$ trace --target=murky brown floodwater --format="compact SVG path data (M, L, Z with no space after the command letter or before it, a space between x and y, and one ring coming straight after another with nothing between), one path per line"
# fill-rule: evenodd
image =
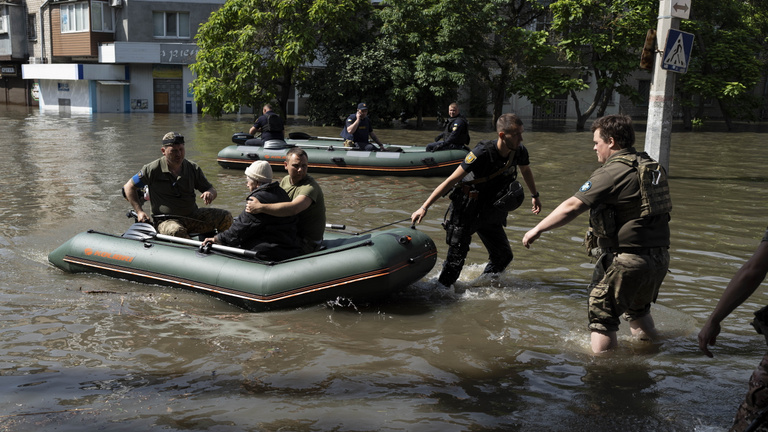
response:
M88 228L121 234L130 224L119 188L141 165L159 156L159 137L171 129L187 136L187 157L199 163L220 192L215 204L238 213L246 192L242 173L219 168L215 157L233 132L248 130L248 117L214 120L182 115L103 115L63 118L17 108L0 108L0 179L4 189L0 218L0 431L156 430L257 431L555 431L578 430L625 431L722 431L728 426L750 374L767 347L748 325L752 312L768 301L763 289L726 321L713 360L698 353L695 336L733 273L754 250L767 224L766 134L706 132L674 134L670 180L674 199L672 265L653 315L665 340L652 346L630 340L625 324L621 334L621 350L600 359L589 354L586 320L586 286L592 270L580 246L587 217L541 238L530 251L520 245L521 236L541 218L521 210L510 217L508 230L516 257L497 288L474 282L487 258L481 245L473 248L459 283L467 292L447 296L432 289L440 264L422 281L407 288L383 305L353 308L325 305L257 314L246 312L201 294L90 275L68 275L48 264L46 255L68 238ZM346 223L350 231L369 229L409 217L441 179L316 175L326 194L329 223ZM589 133L532 132L524 134L546 213L572 194L597 166ZM399 144L428 143L436 130L378 130L383 141ZM446 255L439 220L448 203L443 199L420 227L437 241L441 260ZM289 130L336 137L338 129L292 126ZM489 138L490 134L472 130L472 141Z

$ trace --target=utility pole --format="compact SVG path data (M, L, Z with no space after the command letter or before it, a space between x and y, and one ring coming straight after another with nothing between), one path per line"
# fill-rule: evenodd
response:
M655 61L653 78L650 89L649 104L645 142L645 150L651 157L659 162L669 174L669 168L671 137L673 105L675 89L675 74L662 68L664 52L661 56L657 56ZM671 17L671 0L660 0L659 13L656 35L658 41L663 41L670 29L678 29L680 19ZM659 42L659 48L663 47L663 42Z

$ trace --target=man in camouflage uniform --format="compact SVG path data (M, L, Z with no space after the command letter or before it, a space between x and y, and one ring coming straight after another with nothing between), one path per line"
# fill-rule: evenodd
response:
M576 194L562 203L534 228L527 232L523 239L524 246L529 247L542 233L567 224L590 208L590 224L593 228L601 254L598 259L590 289L588 314L592 351L598 353L614 348L617 344L617 332L621 315L629 321L632 334L641 339L657 337L654 322L650 314L651 303L655 302L662 282L668 270L670 236L669 225L671 202L664 172L660 167L655 170L659 191L645 189L640 167L649 162L656 163L644 153L638 153L634 148L635 136L631 120L628 116L610 115L596 120L592 126L594 146L598 160L603 166L597 169ZM646 211L646 207L653 208L652 212Z

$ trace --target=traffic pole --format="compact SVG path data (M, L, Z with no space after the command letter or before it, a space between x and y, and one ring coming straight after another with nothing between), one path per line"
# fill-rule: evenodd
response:
M659 162L669 174L669 167L671 140L673 106L675 90L675 74L662 68L664 52L660 52L655 59L653 79L650 87L649 104L645 141L645 150L651 157ZM659 47L664 48L663 43L670 29L679 29L680 19L671 16L671 0L660 0L656 35Z

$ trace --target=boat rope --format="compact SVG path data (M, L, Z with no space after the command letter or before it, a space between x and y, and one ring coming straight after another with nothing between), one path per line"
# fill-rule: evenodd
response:
M363 234L393 225L407 221L411 220L411 217L390 223L374 228L364 231L356 233L354 233L354 235L358 235ZM411 228L415 228L415 225L412 225Z

